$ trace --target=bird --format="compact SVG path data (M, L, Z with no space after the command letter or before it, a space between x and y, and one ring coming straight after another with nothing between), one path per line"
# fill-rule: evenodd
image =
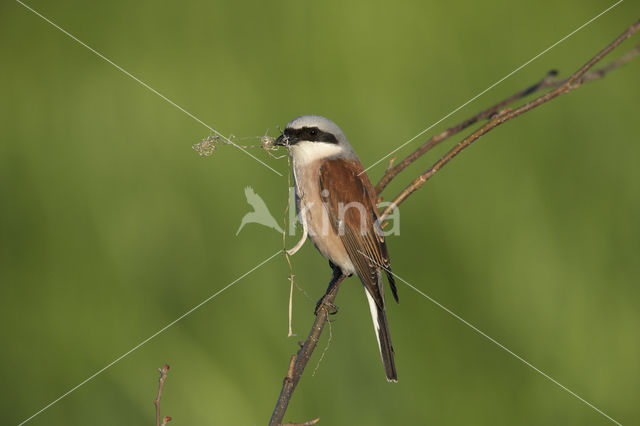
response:
M252 187L248 186L245 189L245 195L248 203L253 207L254 211L245 214L241 220L241 223L236 233L236 237L247 223L257 223L272 228L282 234L282 230L270 212L262 198L254 191Z
M394 383L398 380L385 306L383 283L383 274L386 276L395 301L399 301L385 240L379 221L380 214L377 205L377 195L358 157L341 129L333 121L318 115L303 115L291 120L276 140L275 145L287 147L292 163L297 215L303 227L302 240L287 253L294 254L308 238L329 263L333 271L333 278L325 295L330 291L332 285L338 285L345 277L356 275L362 282L368 302L387 380Z

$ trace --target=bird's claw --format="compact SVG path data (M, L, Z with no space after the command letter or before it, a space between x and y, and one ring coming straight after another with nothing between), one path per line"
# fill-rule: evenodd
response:
M318 315L319 310L324 307L329 315L335 315L338 311L338 307L334 304L333 303L326 300L326 296L323 296L317 303L314 311L314 315Z

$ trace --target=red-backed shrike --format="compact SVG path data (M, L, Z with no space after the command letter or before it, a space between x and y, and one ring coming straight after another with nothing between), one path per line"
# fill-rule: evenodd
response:
M307 115L296 118L288 123L283 133L276 141L276 145L286 146L292 159L297 211L304 233L303 237L290 253L297 251L308 236L323 256L328 259L334 272L332 283L340 282L344 276L357 275L363 283L368 300L387 380L397 382L397 374L394 361L394 353L390 337L386 315L383 287L383 269L386 273L394 299L398 301L397 291L391 271L385 240L378 222L379 214L376 193L358 158L341 129L331 121L321 116Z

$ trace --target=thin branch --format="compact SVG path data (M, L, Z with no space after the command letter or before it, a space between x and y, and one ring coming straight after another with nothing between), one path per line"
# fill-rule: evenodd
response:
M587 74L587 71L625 40L640 29L640 20L629 28L554 89L514 109L506 109L494 115L488 122L461 141L428 169L412 181L383 211L379 222L383 222L392 211L436 173L452 159L482 136L496 127L557 97L575 90L585 82L594 80L603 76L611 70L625 63L638 54L638 46L619 60L602 69L591 74Z
M329 313L335 308L333 304L339 288L339 284L346 278L344 275L337 276L334 274L330 284L329 289L319 304L316 310L316 317L308 337L296 355L292 356L287 374L283 382L283 386L269 424L271 426L281 425L282 421L292 395L312 354L315 349L328 318Z
M172 417L166 416L161 420L160 413L160 402L165 381L167 377L167 373L170 368L168 364L165 364L164 367L158 369L160 375L159 380L158 391L156 399L155 398L154 403L156 410L156 426L165 426L170 421Z
M543 79L530 87L511 96L455 126L433 137L402 161L394 166L395 157L391 159L383 177L376 187L378 197L391 180L409 165L436 145L480 120L489 119L489 121L464 139L448 152L430 168L415 179L404 189L382 213L380 223L382 223L389 213L405 200L446 164L457 155L485 134L505 122L579 87L586 82L601 78L612 70L619 67L640 53L640 45L616 61L598 70L587 72L598 62L627 38L640 29L639 20L567 79L562 81L553 81L556 74L553 70ZM316 309L316 317L308 337L297 354L292 356L282 389L269 424L271 426L281 425L291 397L316 346L327 321L329 313L335 308L333 304L339 288L339 284L345 277L334 274L328 290ZM554 88L543 95L514 109L501 110L506 106L545 88ZM316 424L317 419L297 425L307 425Z
M393 179L408 166L425 154L437 145L468 127L480 121L491 117L502 108L539 91L549 88L556 88L566 83L567 80L554 80L558 73L556 70L550 70L543 79L527 88L508 97L503 100L456 125L449 128L439 134L433 136L400 162L393 166L393 158L382 177L375 187L377 194L380 194ZM602 78L611 71L624 65L640 53L640 44L620 58L601 68L590 72L584 75L581 80L581 83L590 82ZM627 37L637 30L630 32Z
M608 73L613 70L627 63L628 62L640 53L640 44L639 44L620 58L612 62L608 65L597 70L587 73L581 80L583 83L602 78Z
M408 166L437 145L468 127L484 119L488 118L494 114L500 109L545 87L549 87L551 79L557 75L557 71L552 70L539 82L507 98L454 126L447 129L439 134L433 136L422 145L396 165L394 166L391 160L389 166L375 188L377 194L380 194L391 181L402 171Z

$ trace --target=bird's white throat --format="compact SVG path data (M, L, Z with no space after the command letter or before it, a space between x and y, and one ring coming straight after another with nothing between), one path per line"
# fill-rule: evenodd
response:
M290 151L294 162L299 167L307 165L317 160L338 156L343 152L344 148L338 144L318 142L301 141L294 145L290 146Z

